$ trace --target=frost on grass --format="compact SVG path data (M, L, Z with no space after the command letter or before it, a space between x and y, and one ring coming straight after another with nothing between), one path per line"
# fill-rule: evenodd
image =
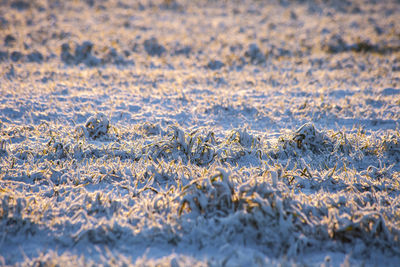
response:
M279 138L279 143L282 147L284 151L289 151L292 149L296 149L302 151L310 151L315 154L320 154L326 151L333 149L333 144L331 139L327 135L320 131L315 128L314 124L310 123L306 123L299 128L296 132L286 137Z
M148 55L153 56L161 56L166 50L158 41L155 37L152 37L152 38L145 40L143 44L145 50Z
M249 45L247 50L245 53L245 57L247 57L252 64L261 64L265 62L266 61L266 57L261 51L257 44L253 43Z
M285 265L326 266L395 265L399 260L399 186L400 136L398 128L399 114L399 4L395 1L276 1L175 1L153 0L131 1L36 1L2 1L5 13L0 11L0 167L0 265L122 265L276 266Z
M97 113L96 115L89 117L84 126L78 126L76 130L80 136L84 136L93 140L100 139L109 138L110 123L108 119L105 115L101 113Z
M375 164L380 161L397 163L399 131L386 136L366 137L361 131L354 134L316 129L313 123L307 123L296 130L271 139L259 135L245 128L235 129L222 135L202 128L187 130L176 125L167 127L146 123L134 127L135 134L126 129L115 129L121 133L110 138L110 123L105 115L98 114L88 119L80 129L86 134L84 139L70 133L68 129L55 131L44 125L25 129L25 135L49 140L47 144L33 142L28 138L11 146L7 140L2 141L2 163L0 226L5 244L17 238L28 236L42 240L40 236L47 232L45 241L55 245L60 244L66 249L87 244L114 249L145 241L146 246L163 243L175 246L193 246L200 250L209 243L219 246L222 258L215 259L209 258L210 262L230 261L235 257L240 261L259 258L264 263L262 254L228 256L226 245L245 248L247 243L257 247L259 252L274 258L286 257L293 259L317 249L347 252L350 248L353 257L364 257L372 249L380 249L393 256L400 252L399 201L399 166ZM5 126L1 129L4 138L19 130ZM40 261L50 261L60 253L39 256ZM178 257L169 261L187 262L191 259Z
M83 63L88 66L95 66L100 64L100 59L93 55L92 52L93 47L93 43L89 41L86 41L81 44L77 44L75 47L74 55L71 54L69 44L67 43L62 44L61 49L61 59L64 63L69 64L78 64Z
M217 70L222 68L222 66L223 68L225 64L222 62L218 60L212 60L207 64L207 68L211 69L212 70Z
M100 65L109 64L124 65L131 64L134 62L125 58L123 54L118 52L115 48L111 47L107 47L106 49L102 49L100 57L94 53L94 44L90 41L85 41L80 44L75 44L75 50L73 54L71 52L71 48L69 43L63 43L61 46L61 50L60 57L61 61L68 65L81 64L81 63L89 67L95 67ZM30 55L32 59L38 58L38 54L33 58L34 52Z

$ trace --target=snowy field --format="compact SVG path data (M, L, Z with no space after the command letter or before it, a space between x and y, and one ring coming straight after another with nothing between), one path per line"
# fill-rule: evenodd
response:
M225 1L207 0L97 0L76 1L48 0L0 0L0 265L45 266L96 266L100 264L118 266L400 266L400 2L395 0L376 1L294 0L269 1L241 0Z

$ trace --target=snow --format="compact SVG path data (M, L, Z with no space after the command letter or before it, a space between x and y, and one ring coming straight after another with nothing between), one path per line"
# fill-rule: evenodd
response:
M28 266L43 264L77 265L200 266L398 266L400 261L400 77L399 68L400 48L399 3L395 1L257 1L253 0L225 1L146 0L138 1L52 1L36 0L32 1L1 1L0 9L0 264Z

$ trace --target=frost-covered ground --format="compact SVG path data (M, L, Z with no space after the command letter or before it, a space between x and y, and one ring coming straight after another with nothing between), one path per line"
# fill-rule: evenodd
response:
M362 265L369 266L399 266L400 255L400 1L285 1L172 1L87 0L83 1L29 0L0 0L0 265L96 265L100 263L112 265L231 266L293 265L316 266Z

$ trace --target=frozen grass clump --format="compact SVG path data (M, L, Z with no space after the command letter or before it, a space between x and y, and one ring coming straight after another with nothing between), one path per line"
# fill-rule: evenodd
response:
M356 40L352 43L348 43L344 40L340 34L334 34L329 36L322 40L321 45L322 50L328 53L334 54L351 51L359 53L372 52L380 53L384 54L389 52L391 48L386 47L385 45L379 46L371 43L369 39L363 40L359 38L355 38Z
M195 164L204 165L210 164L213 161L216 154L214 145L216 144L214 134L211 132L203 134L201 129L192 131L191 133L185 133L182 129L177 126L170 127L166 137L161 142L155 143L151 146L152 157L157 158L161 157L170 160L182 159L186 162L190 161Z
M191 212L199 215L202 214L207 217L222 216L226 216L236 210L237 206L237 199L235 195L233 184L230 175L226 170L218 169L216 174L215 174L210 177L204 177L195 180L185 187L182 193L182 197L179 212L181 215L186 207Z
M225 66L226 65L222 62L218 60L212 60L207 64L207 68L209 68L211 70L218 70Z
M110 126L110 124L108 118L103 114L99 113L94 116L90 117L89 117L85 124L85 128L87 131L89 137L93 139L96 139L103 136L106 136L109 130Z
M102 63L108 63L118 65L125 65L132 64L135 63L131 60L129 60L125 59L124 55L118 53L116 49L112 47L110 47L109 46L108 51L101 59Z
M20 0L18 1L13 1L10 3L10 7L19 11L23 11L29 9L31 7L31 3L27 1L24 1Z
M13 47L16 43L17 40L16 39L13 35L9 34L7 34L4 39L4 45L7 47Z
M344 52L348 50L348 46L346 42L345 42L340 34L334 34L329 36L321 42L321 46L323 51L330 53L339 53Z
M10 59L14 62L16 62L20 61L23 57L24 56L21 52L17 51L13 51L10 55Z
M61 61L62 61L66 64L71 65L69 64L74 64L75 60L75 57L71 54L70 45L67 43L63 43L61 46L61 56L60 54Z
M364 245L366 249L366 244L372 243L380 247L392 250L393 252L400 253L398 237L400 237L398 228L392 225L388 227L388 222L381 213L365 209L361 209L351 214L341 214L336 210L330 214L329 232L332 239L339 240L344 243L351 243L360 240L364 241Z
M151 56L156 56L160 57L162 54L166 52L166 49L162 45L158 43L158 40L154 37L150 38L152 39L148 39L143 42L144 48L147 54Z
M349 135L342 131L339 131L339 132L332 134L331 137L334 143L333 153L341 153L345 155L348 155L357 151L357 144L362 140L359 136ZM371 147L365 146L364 152L367 153L371 151ZM360 148L358 148L358 151L360 151Z
M186 57L190 56L190 55L192 51L193 50L191 46L187 45L182 45L178 43L175 48L174 51L174 55L185 55Z
M27 201L26 199L20 196L8 192L6 193L2 193L2 197L0 209L0 229L2 233L11 232L16 234L29 235L34 235L37 230L38 232L38 224L33 221L28 216L24 215L28 208ZM5 236L3 236L4 241Z
M46 154L52 155L52 159L61 159L66 158L70 150L70 145L68 144L64 144L63 142L59 142L51 140L50 141L48 144L49 149L46 152Z
M312 242L302 232L307 232L307 215L300 211L302 207L300 202L294 200L285 185L279 181L279 174L272 170L262 177L251 177L246 181L239 182L240 178L225 170L219 168L213 176L197 178L183 189L180 205L179 213L184 219L186 213L196 216L201 216L210 220L218 221L223 232L219 232L219 237L228 242L232 242L232 235L249 242L270 247L272 255L288 254L295 255L301 251L303 247ZM329 232L325 231L327 237Z
M326 136L315 128L314 124L311 123L307 123L303 125L297 130L293 139L296 143L298 148L307 150L308 148L312 151L317 153L330 148L331 144L327 142L330 141Z
M333 147L332 140L325 134L316 129L313 123L306 123L296 130L296 132L287 136L279 138L279 146L285 151L289 153L293 153L293 150L307 151L311 151L315 154L319 154L332 151Z
M94 139L92 140L101 139L99 140L105 139L109 139L110 137L109 133L110 127L110 123L108 119L105 115L101 113L97 113L97 114L88 118L84 126L79 126L76 128L78 132L78 134L82 135L82 134L87 138Z
M253 43L249 45L247 50L245 53L245 57L247 57L252 64L261 64L265 62L266 61L266 57L261 51L257 44Z
M389 156L394 157L398 160L400 160L400 135L398 130L396 133L383 139L382 144L383 149Z
M240 144L242 146L249 149L257 147L260 145L260 138L255 137L251 134L249 133L247 128L239 128L241 129L233 130L228 138L229 142L236 142Z
M160 126L160 125L148 122L146 122L139 126L139 130L146 135L150 136L154 135L158 135L164 132Z
M86 41L81 44L76 46L75 49L75 60L76 64L78 64L82 62L86 65L89 66L94 66L99 65L100 61L98 58L93 55L92 56L93 43L89 41Z
M71 54L71 49L68 43L62 44L61 49L61 53L60 57L62 61L66 64L70 65L83 63L87 66L92 67L108 64L123 65L133 64L134 62L125 58L123 54L119 53L115 48L109 47L102 52L98 57L93 54L93 49L94 45L91 41L86 41L81 44L76 44L74 54Z
M41 63L44 59L43 55L39 52L37 51L35 51L26 55L27 59L28 62L32 62Z
M255 137L248 133L247 129L243 128L231 131L228 135L222 138L216 138L214 132L199 128L195 129L190 132L187 132L177 126L171 126L166 134L159 139L153 140L141 154L149 153L153 159L157 159L162 158L168 161L180 160L201 166L207 166L215 162L229 162L233 163L240 160L247 164L254 162L259 162L262 152L259 138Z
M81 44L77 44L75 47L74 55L71 54L70 47L68 43L66 43L62 44L61 49L61 56L60 56L62 61L67 64L78 64L83 63L86 65L91 67L99 65L101 62L101 60L92 54L93 44L93 43L89 41L86 41Z

